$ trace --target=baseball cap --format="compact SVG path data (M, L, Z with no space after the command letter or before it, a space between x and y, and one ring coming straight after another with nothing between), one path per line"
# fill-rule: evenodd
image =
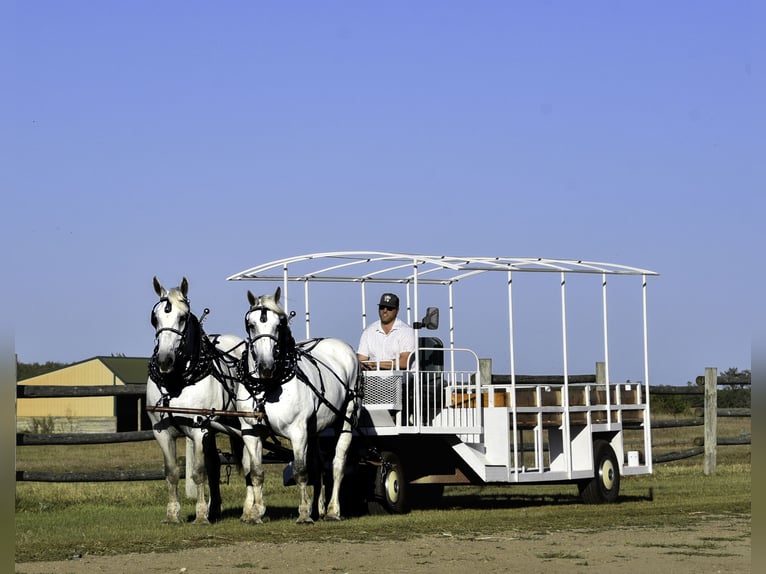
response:
M398 296L392 293L384 293L381 297L379 304L379 306L385 306L395 308L399 308L399 300Z

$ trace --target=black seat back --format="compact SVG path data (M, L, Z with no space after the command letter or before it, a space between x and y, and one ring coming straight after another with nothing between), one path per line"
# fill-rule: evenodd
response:
M443 371L444 361L443 342L438 337L418 337L418 342L419 352L418 356L419 366L421 371Z

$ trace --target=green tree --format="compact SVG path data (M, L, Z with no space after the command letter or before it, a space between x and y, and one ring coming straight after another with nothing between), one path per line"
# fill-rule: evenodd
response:
M51 361L44 363L23 363L18 361L18 358L16 364L17 381L23 380L60 369L68 365L67 363L60 363Z
M747 370L739 371L739 369L735 367L731 367L719 375L719 384L728 385L730 389L734 389L743 388L749 385L751 381L751 371Z

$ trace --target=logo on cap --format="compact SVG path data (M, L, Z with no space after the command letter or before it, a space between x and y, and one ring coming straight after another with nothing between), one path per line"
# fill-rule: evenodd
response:
M391 293L384 293L381 297L380 301L379 306L390 306L388 307L398 308L399 304L399 300L397 296Z

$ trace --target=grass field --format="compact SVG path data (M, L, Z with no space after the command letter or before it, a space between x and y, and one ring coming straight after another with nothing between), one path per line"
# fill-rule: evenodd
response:
M166 489L163 481L124 483L82 483L66 484L22 482L16 484L16 561L61 560L74 555L109 555L136 552L167 552L192 546L217 545L239 541L342 540L399 539L417 534L448 532L473 536L512 531L519 533L573 528L598 530L618 528L651 528L656 526L683 525L727 515L751 517L751 446L719 446L717 473L704 477L701 456L657 465L652 476L623 477L618 504L593 506L582 504L574 485L516 486L449 486L437 507L414 510L408 515L364 516L335 523L322 523L309 528L296 526L297 488L281 486L282 465L269 465L266 486L268 523L256 526L242 524L239 520L244 493L244 479L235 473L222 488L224 519L213 526L169 526L161 523L165 513ZM109 468L132 469L161 468L160 450L154 442L117 445L57 446L24 446L17 449L17 468L25 470L92 470ZM655 454L691 447L693 439L702 435L702 427L657 430L654 434ZM727 437L750 433L750 419L719 419L719 435ZM186 499L181 513L188 518L193 514L193 502ZM626 436L626 449L634 439Z

